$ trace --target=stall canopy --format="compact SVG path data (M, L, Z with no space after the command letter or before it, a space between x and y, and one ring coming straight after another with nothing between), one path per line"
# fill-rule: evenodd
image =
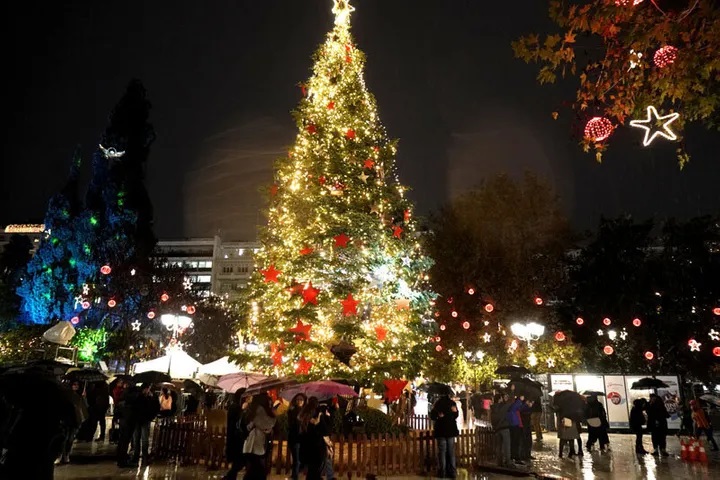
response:
M242 372L242 369L238 365L230 361L228 355L219 359L204 365L200 366L198 373L219 376Z
M197 370L203 365L193 358L184 351L178 349L169 352L165 356L144 362L140 362L134 365L136 374L148 371L155 371L168 373L173 378L192 378Z

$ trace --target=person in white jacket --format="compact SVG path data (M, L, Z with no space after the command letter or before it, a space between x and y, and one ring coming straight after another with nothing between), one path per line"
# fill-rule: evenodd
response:
M271 436L276 420L271 401L269 397L265 392L254 396L248 410L248 436L243 446L243 452L247 458L247 463L246 472L243 478L246 480L266 480L266 461L268 450L268 445L271 440Z

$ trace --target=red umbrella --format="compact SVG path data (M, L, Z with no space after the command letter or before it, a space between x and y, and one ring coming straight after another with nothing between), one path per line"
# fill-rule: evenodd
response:
M399 399L402 394L403 390L408 383L408 380L401 380L394 379L390 380L384 380L383 382L386 389L385 393L385 397L387 401L392 402Z
M290 400L299 393L303 393L308 397L315 397L319 400L323 400L338 396L352 396L357 397L358 395L350 386L326 380L327 381L315 381L293 386L285 389L281 393L281 397L285 399Z

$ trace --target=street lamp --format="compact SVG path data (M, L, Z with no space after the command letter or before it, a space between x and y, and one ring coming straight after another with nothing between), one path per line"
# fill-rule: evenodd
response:
M173 335L172 339L177 339L177 335L186 329L191 325L192 321L190 317L180 315L170 314L163 314L160 319L162 324L166 327L168 331L172 331Z
M531 341L537 340L544 334L545 328L544 326L534 322L526 324L516 323L511 326L511 330L513 334L522 340L526 341L530 347Z

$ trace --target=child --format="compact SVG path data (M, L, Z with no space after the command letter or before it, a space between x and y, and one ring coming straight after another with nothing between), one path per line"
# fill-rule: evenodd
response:
M633 401L633 406L630 413L630 418L629 422L631 431L636 434L635 451L637 455L645 455L649 453L644 449L642 441L643 431L643 425L645 425L646 421L644 413L645 399L637 399Z
M695 427L695 437L698 438L701 433L705 433L711 445L713 446L712 451L718 451L718 446L713 436L713 428L704 411L696 400L690 400L690 406L692 410L692 417Z

